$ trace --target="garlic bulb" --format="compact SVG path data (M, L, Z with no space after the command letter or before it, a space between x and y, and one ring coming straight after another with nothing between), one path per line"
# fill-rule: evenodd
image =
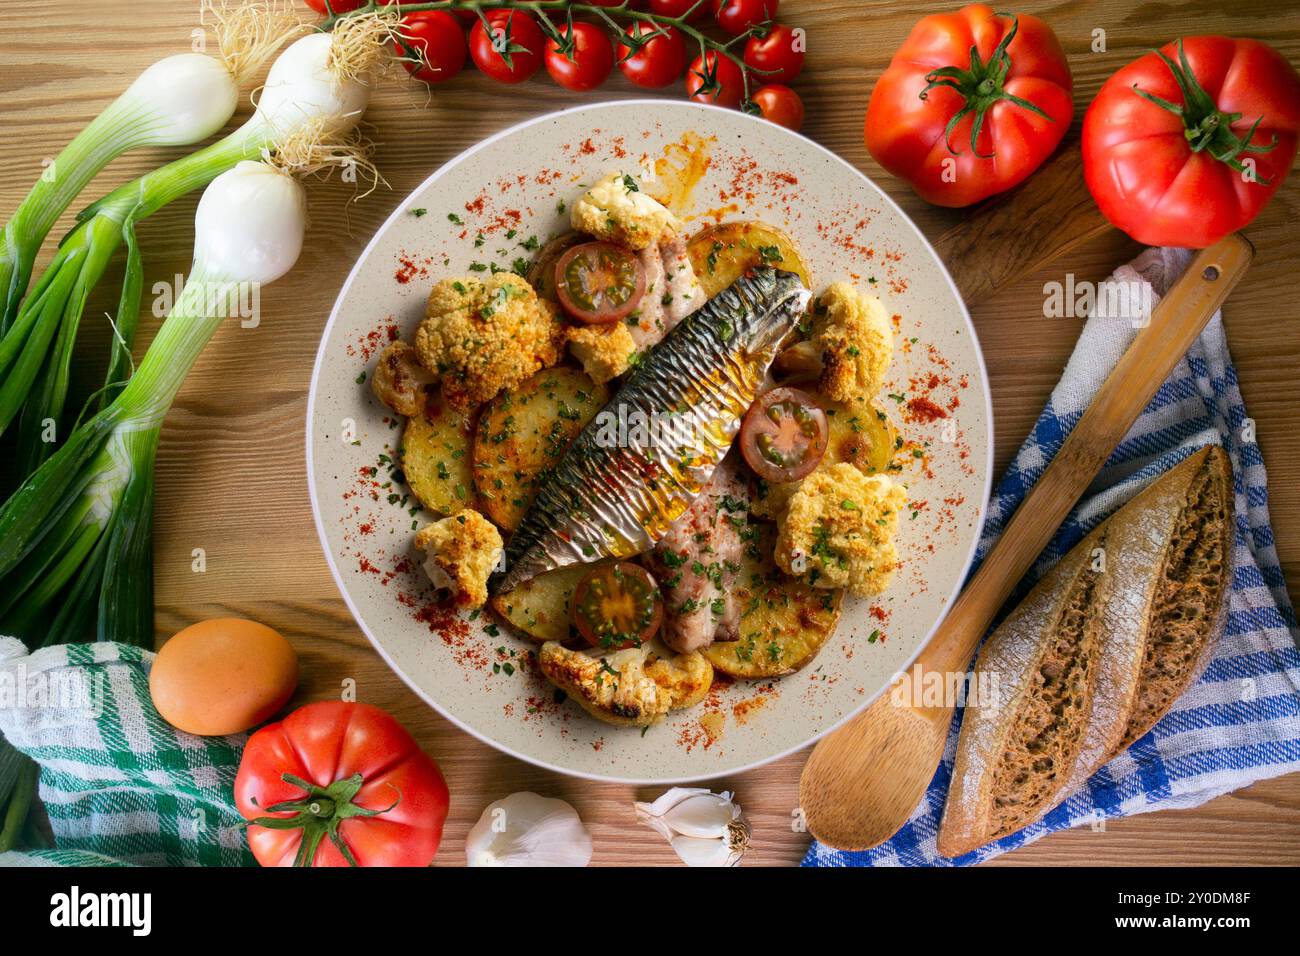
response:
M473 867L503 866L568 867L586 867L592 855L592 841L574 808L563 800L543 797L535 793L526 791L512 794L489 805L466 837L467 865Z
M668 841L683 863L689 866L725 867L737 865L749 845L750 831L739 806L733 802L730 791L717 794L703 788L673 788L651 803L635 803L638 820L654 829Z

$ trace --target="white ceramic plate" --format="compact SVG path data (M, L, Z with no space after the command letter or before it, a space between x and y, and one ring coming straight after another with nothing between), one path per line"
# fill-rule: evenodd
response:
M484 140L431 175L384 224L359 259L339 296L318 350L308 407L307 458L313 509L324 549L347 605L379 653L415 691L446 717L486 742L527 761L579 776L658 784L738 772L803 747L847 719L887 687L890 677L907 665L936 627L969 567L987 497L991 465L991 409L983 360L967 313L943 266L920 232L874 184L831 152L778 126L731 111L661 99L582 107L537 118ZM550 686L526 664L531 644L493 625L490 611L466 621L433 607L411 545L414 521L404 487L388 475L401 428L361 379L392 334L409 338L421 319L427 289L440 277L529 255L526 244L567 228L559 203L571 203L588 183L617 167L641 176L664 158L650 192L681 182L687 149L702 143L710 164L682 209L693 227L720 219L761 218L788 231L813 269L815 292L841 278L874 288L897 319L896 357L883 401L916 449L902 474L912 504L899 529L902 567L889 591L874 600L846 600L839 628L808 668L774 681L717 685L706 703L643 733L598 723L571 703L556 703Z

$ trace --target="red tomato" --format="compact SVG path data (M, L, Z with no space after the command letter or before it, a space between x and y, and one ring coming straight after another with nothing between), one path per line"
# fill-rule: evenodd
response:
M246 744L234 785L235 802L248 824L248 845L262 866L428 866L438 849L448 808L448 789L437 765L392 716L372 705L328 701L304 705L283 720L259 729ZM300 825L284 829L262 826L256 821L270 818L300 821Z
M779 84L772 84L761 87L753 94L752 101L759 109L761 115L770 121L796 131L801 128L804 117L804 107L801 99L796 92L787 86Z
M648 8L650 12L666 17L677 18L689 13L686 22L691 23L697 22L709 13L709 0L649 0Z
M705 57L696 57L689 66L686 78L687 97L698 102L730 107L739 106L744 95L744 81L741 68L729 57L710 50Z
M626 77L635 85L646 88L660 88L675 82L681 75L686 63L686 49L683 35L676 28L669 26L657 27L642 21L636 21L625 30L627 36L638 37L659 33L643 44L636 53L629 55L630 49L625 43L619 46L619 66Z
M622 562L595 568L580 581L573 594L571 621L581 637L593 647L610 650L638 647L657 633L663 620L663 601L657 582L650 572L638 564Z
M546 45L546 38L534 18L525 11L497 9L487 12L486 17L489 28L485 28L483 19L477 20L470 32L470 55L478 68L497 81L509 84L521 83L535 74L542 64Z
M587 324L606 324L623 320L637 307L646 290L646 274L638 258L625 248L609 243L596 241L574 246L561 255L555 266L555 282L557 297L568 314Z
M444 82L456 76L464 66L467 50L465 36L458 20L445 11L426 11L412 13L403 17L400 24L401 38L395 42L405 68L415 77L428 83Z
M347 13L357 9L365 4L369 0L330 0L330 6L335 14ZM327 14L326 0L306 0L307 6L314 11L323 15Z
M754 35L747 40L744 51L744 62L755 70L759 82L788 85L802 70L805 57L802 34L798 34L790 27L778 24L773 26L762 36Z
M828 425L826 413L812 396L798 389L787 387L779 387L764 393L748 410L742 422L739 444L743 457L759 478L772 482L785 482L799 479L811 473L824 456L828 440Z
M614 53L612 44L606 31L595 24L584 22L574 22L571 27L567 24L557 27L561 36L568 39L572 30L571 46L564 50L555 39L548 40L545 61L547 71L557 84L572 90L581 91L593 89L601 85L609 75L614 65Z
M1085 115L1082 142L1085 180L1101 211L1112 223L1143 244L1202 248L1251 223L1285 180L1297 149L1297 133L1300 128L1300 76L1278 52L1257 40L1198 35L1168 45L1124 67L1108 79Z
M713 14L720 27L726 32L734 36L738 36L746 32L750 27L773 19L777 14L779 0L711 0Z
M1053 151L1069 127L1072 115L1072 80L1061 45L1049 27L1035 16L996 16L990 7L975 3L954 13L927 16L918 22L872 90L865 122L865 142L873 157L892 173L908 179L921 198L941 206L962 207L1013 187L1030 175ZM978 62L972 64L972 46L979 52Z

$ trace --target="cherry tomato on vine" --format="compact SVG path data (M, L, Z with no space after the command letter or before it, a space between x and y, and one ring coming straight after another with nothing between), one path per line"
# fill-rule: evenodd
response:
M546 70L557 84L571 90L584 91L598 87L607 79L614 65L614 50L607 33L603 28L589 22L574 22L570 27L567 23L558 27L558 32L565 42L563 44L555 39L548 39L545 57Z
M469 43L470 54L476 66L487 75L502 83L515 84L527 80L542 66L546 45L546 39L535 19L525 11L500 9L486 12L487 29L482 18L471 27Z
M409 14L403 17L399 26L400 36L394 43L405 68L416 78L430 84L444 82L457 75L464 66L467 53L465 36L458 20L445 11L423 11Z
M368 0L330 0L330 6L335 14L347 13L355 10L364 5ZM329 11L326 5L326 0L306 0L308 7L319 14L326 15Z
M750 27L775 18L778 8L778 0L711 0L713 14L717 22L722 29L733 36L740 36Z
M730 107L739 106L744 92L744 81L741 69L731 58L711 50L703 57L696 57L689 66L686 79L688 98L698 102Z
M747 40L744 51L743 61L755 70L758 82L787 85L797 77L804 65L805 53L802 47L802 38L789 26L777 24L771 27L764 36L754 35Z
M645 42L635 53L631 53L628 45L621 43L618 50L621 70L632 84L646 88L660 88L675 82L681 75L686 63L686 48L682 33L670 25L658 28L641 20L629 26L625 32L629 37L640 37L658 33Z
M690 12L687 23L696 23L709 13L709 5L708 0L701 2L697 0L649 0L649 12L667 17L678 18Z
M796 92L789 87L781 84L769 84L760 88L752 94L751 100L758 108L761 115L766 119L777 124L796 131L801 128L804 117L804 107L801 99Z

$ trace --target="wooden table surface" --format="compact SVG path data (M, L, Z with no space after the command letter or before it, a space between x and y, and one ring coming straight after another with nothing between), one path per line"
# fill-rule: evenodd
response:
M630 802L649 793L569 779L505 756L456 729L419 700L380 660L351 619L327 570L310 514L303 454L303 425L310 374L319 336L344 277L371 234L410 189L465 147L526 117L584 102L636 94L620 77L597 94L568 94L540 76L520 87L503 87L471 72L432 93L401 75L378 92L369 112L379 165L391 186L349 207L350 188L334 183L311 186L311 228L305 253L293 273L263 292L260 330L222 329L197 363L166 422L157 477L156 553L158 642L194 620L221 615L248 616L281 630L302 656L301 701L335 696L344 679L356 680L359 698L391 710L441 763L453 796L440 864L461 863L465 833L487 803L515 790L530 789L571 800L593 832L597 864L670 864L677 859L659 837L634 823ZM0 0L0 212L7 216L50 158L147 64L164 55L189 49L198 4L156 0L104 5L67 0ZM1300 175L1295 175L1248 231L1259 257L1225 309L1231 348L1266 461L1278 550L1292 589L1300 579L1300 352L1295 270L1300 238ZM999 859L997 864L1300 864L1300 773L1216 799L1200 808L1108 822L1106 830L1059 833ZM961 220L962 212L929 207L869 159L862 142L862 119L873 82L919 15L957 7L957 2L887 3L852 0L784 0L781 18L808 31L808 66L795 84L807 103L806 134L836 151L880 183L931 238ZM1138 247L1114 231L972 308L991 376L996 425L996 470L1000 474L1044 404L1078 333L1079 321L1042 317L1043 282L1102 279ZM1075 137L1083 109L1113 70L1187 29L1263 38L1300 64L1300 23L1290 0L1080 3L1025 2L1016 9L1047 16L1063 42L1075 77ZM746 864L794 864L804 855L809 838L792 827L803 753L714 785L734 789L753 824L755 843ZM146 263L146 289L189 268L195 197L187 197L149 219L139 232ZM87 308L77 381L97 379L106 323L99 319L115 302L120 262ZM183 152L154 149L117 159L82 195L85 202ZM146 313L139 344L145 345L159 323ZM206 571L190 569L195 547L206 550ZM1106 52L1092 52L1093 30L1105 30Z

